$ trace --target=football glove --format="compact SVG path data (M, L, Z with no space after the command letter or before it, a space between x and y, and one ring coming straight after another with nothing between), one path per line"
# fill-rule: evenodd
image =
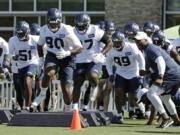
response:
M94 55L93 58L93 62L97 64L100 63L104 63L105 61L105 57L102 53L98 53Z
M63 49L60 50L60 51L56 53L56 58L58 59L62 59L66 57L71 55L71 52L70 51L66 51Z

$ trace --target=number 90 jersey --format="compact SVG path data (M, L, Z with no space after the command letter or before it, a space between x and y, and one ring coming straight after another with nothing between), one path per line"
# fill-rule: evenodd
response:
M141 51L137 48L136 44L128 42L125 42L124 47L121 51L118 51L114 48L111 49L108 53L106 59L106 65L109 75L112 75L112 67L113 63L114 63L117 69L116 70L116 74L117 74L125 78L126 79L132 79L134 77L138 77L139 75L139 70L145 70L145 60L143 55Z
M77 28L74 28L74 32L79 39L82 44L83 48L82 52L76 56L76 63L89 63L93 61L93 59L92 59L94 55L94 54L99 53L99 49L100 47L99 42L103 36L104 35L104 31L99 28L98 27L98 26L90 24L90 27L89 25L88 29L85 34L81 34L75 29ZM99 48L96 46L99 45Z
M29 40L27 41L21 41L16 37L18 36L14 36L9 39L9 52L11 56L16 56L17 58L17 65L18 69L24 68L25 67L31 64L35 64L38 65L39 63L39 58L37 50L37 43L39 39L39 36L29 35Z
M48 52L55 54L61 50L59 49L63 49L62 48L67 51L67 50L71 50L78 46L82 47L82 46L79 40L75 34L74 35L73 29L74 28L69 25L68 25L61 23L61 25L58 31L54 33L51 31L49 29L47 25L45 25L41 28L40 33L40 39L39 37L38 45L45 45L46 43L47 48L46 48Z

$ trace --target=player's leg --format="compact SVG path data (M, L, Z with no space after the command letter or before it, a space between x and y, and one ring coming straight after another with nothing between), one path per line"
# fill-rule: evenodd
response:
M88 82L87 86L88 85L85 92L84 96L83 105L83 111L87 111L88 107L89 100L90 96L91 88L91 86Z
M137 92L140 87L140 83L139 83L140 81L138 77L134 77L134 78L128 80L128 85L129 83L128 88L128 98L130 107L129 110L129 117L132 118L136 118L137 116L135 114L135 110L137 106L137 102L136 104L137 100Z
M37 76L38 66L33 64L31 65L29 65L27 69L27 72L25 77L25 81L26 95L26 107L28 107L29 108L32 102L32 98L33 84L33 76L35 79L36 74Z
M19 77L18 73L13 73L13 82L16 93L16 99L21 109L23 108L23 96L22 89L20 87L20 83L19 79L18 75Z
M74 110L78 110L79 109L78 106L80 95L81 91L81 87L83 84L85 80L86 66L83 64L76 64L76 68L74 72L74 85L72 101L73 101L73 108Z
M101 70L101 65L93 64L95 63L90 63L88 67L87 79L88 79L91 86L92 87L90 97L90 101L93 102L96 100L98 93L99 89L98 91L99 78Z
M71 109L72 94L73 92L73 83L74 85L73 76L74 68L72 67L64 67L64 69L59 69L61 70L59 76L60 76L61 84L62 91L63 95L64 102L66 106L65 105L66 111L70 111Z
M109 83L108 78L109 80L109 76L105 65L103 65L102 68L102 76L100 80L99 86L100 92L99 101L98 99L99 103L99 109L101 110L108 111L108 110L110 95L112 88L112 83Z
M160 100L160 96L163 92L164 94L164 89L163 91L160 87L156 86L153 84L149 89L148 93L147 91L147 96L148 98L151 102L155 108L160 114L160 116L161 116L163 120L159 127L161 128L165 128L169 126L171 124L172 124L173 121L170 121L168 114L167 114L162 102L161 98Z
M115 84L115 103L117 111L118 115L117 113L118 119L116 123L121 124L123 124L124 120L123 119L123 110L124 112L123 108L125 100L125 93L126 85L129 85L126 83L126 79L125 79L122 77L118 75L116 75Z
M44 68L44 75L42 79L41 91L40 92L39 96L35 98L35 99L32 104L32 106L36 106L35 107L39 105L41 101L45 99L46 95L46 92L49 86L51 78L56 74L57 70L57 66L59 65L58 60L55 55L49 52L48 52L45 59Z
M42 84L40 93L35 99L32 104L32 105L36 107L37 106L39 105L41 101L43 101L46 97L46 93L49 86L50 81L52 77L56 74L56 66L48 65L46 65L45 68L44 75L42 79Z
M179 125L178 124L180 125L180 121L176 108L174 103L171 98L171 95L169 94L167 95L162 95L161 98L162 101L166 107L168 111L171 116L172 119L174 120L175 124Z
M18 84L20 84L20 91L22 92L23 100L23 105L22 109L26 109L24 106L24 100L27 101L26 96L26 92L27 94L25 83L26 85L26 77L25 79L27 72L27 67L19 69L18 79L22 82Z

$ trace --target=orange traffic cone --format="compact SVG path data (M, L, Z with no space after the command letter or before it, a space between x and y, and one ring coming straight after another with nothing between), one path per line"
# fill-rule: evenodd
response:
M81 130L81 124L79 115L79 111L78 110L74 110L73 112L73 116L70 129L73 130Z

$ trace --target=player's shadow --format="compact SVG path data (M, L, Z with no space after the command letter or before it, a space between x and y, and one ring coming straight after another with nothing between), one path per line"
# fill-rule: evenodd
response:
M136 131L134 132L141 133L145 134L148 133L146 134L153 133L159 134L157 133L162 134L173 134L171 135L175 134L178 135L176 134L180 134L180 132L176 132L164 131Z

